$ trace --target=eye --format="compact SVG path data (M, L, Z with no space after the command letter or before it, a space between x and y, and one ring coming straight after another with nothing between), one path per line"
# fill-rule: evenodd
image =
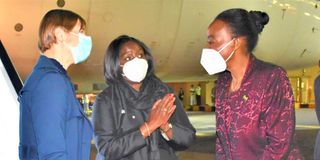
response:
M208 43L212 44L216 42L217 41L212 38L208 38L207 41Z
M129 61L133 58L129 57L125 57L126 62L127 61Z
M214 41L212 37L208 37L207 42L210 46L211 45L215 42Z
M141 53L136 57L140 58L144 58L145 57L143 53Z

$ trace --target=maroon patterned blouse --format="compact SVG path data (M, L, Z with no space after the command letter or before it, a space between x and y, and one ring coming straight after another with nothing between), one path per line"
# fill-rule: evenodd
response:
M240 89L234 92L229 91L231 80L232 78L230 72L225 72L221 74L218 80L216 92L216 118L217 126L216 155L217 159L239 160L270 159L303 159L300 154L295 142L295 122L294 99L291 87L285 71L280 67L261 61L252 56L251 57L245 75L244 75Z

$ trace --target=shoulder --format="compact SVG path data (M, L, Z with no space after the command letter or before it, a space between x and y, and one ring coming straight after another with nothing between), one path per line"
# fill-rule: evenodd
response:
M42 77L38 77L40 78L38 84L38 88L46 87L44 88L48 89L52 89L53 91L58 90L64 90L70 87L67 84L71 82L63 75L57 72L47 72L43 74Z
M41 90L39 91L45 90L43 91L49 90L49 89L53 91L61 89L64 89L69 86L67 86L68 82L70 83L69 79L64 75L60 74L59 72L51 71L47 71L34 69L27 79L24 85L23 89L25 90L29 90L32 92L34 92L34 90Z
M95 99L94 105L95 109L97 107L108 107L111 106L106 104L109 103L110 103L116 99L115 96L116 94L113 88L113 86L108 86L108 87L104 89L101 93L99 93Z
M320 93L320 75L319 75L315 78L314 85L314 93L316 97L320 97L319 95Z
M59 73L51 72L50 73L40 74L34 74L34 78L32 75L29 80L35 80L30 82L25 90L27 95L29 99L30 104L32 104L33 111L49 114L54 114L51 112L55 112L60 113L65 112L65 110L69 107L65 107L70 99L69 98L71 87L66 81Z
M314 83L317 84L315 83L320 84L320 75L318 75L315 79Z
M119 97L117 97L117 94L113 88L114 88L113 86L109 86L100 93L96 96L92 109L93 107L93 114L92 112L93 121L97 121L96 120L101 118L103 119L107 119L111 118L112 120L112 117L106 115L113 113L114 111L118 111L120 103L119 105L118 101L119 103Z
M149 85L152 84L150 85L154 85L158 87L158 89L163 90L166 92L171 93L173 92L173 89L167 84L162 81L157 77L155 76L153 76L149 78L148 81Z
M97 95L96 100L97 101L106 100L110 98L113 93L112 88L113 87L109 86L106 88L101 92Z
M269 62L264 61L257 59L255 59L253 67L255 67L258 69L256 70L267 72L273 72L277 70L281 71L284 70L283 68L279 66Z
M264 88L266 93L271 93L267 95L273 96L280 93L279 91L287 95L288 93L288 98L292 96L291 86L290 81L286 72L283 68L277 65L266 62L260 61L259 59L258 63L259 65L255 68L257 68L255 72L254 71L255 79L260 81L259 82L259 83L264 85L259 85L263 88Z
M256 68L255 69L255 73L254 74L258 76L259 75L265 77L267 77L269 79L287 79L287 74L285 70L281 67L277 65L271 63L256 59L254 63L255 63L252 67Z
M320 90L319 90L315 88L320 88L320 75L319 75L315 78L314 83L314 88L315 92L319 92Z

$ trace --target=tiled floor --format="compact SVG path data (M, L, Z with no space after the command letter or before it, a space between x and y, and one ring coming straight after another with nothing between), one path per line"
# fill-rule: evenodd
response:
M179 159L182 160L215 160L214 154L207 153L191 152L184 152L180 154L179 155Z
M180 160L214 160L215 158L214 154L215 132L215 114L211 112L210 113L206 112L188 112L188 115L191 122L197 130L197 138L193 145L187 150L182 152L177 153ZM315 138L317 133L320 128L315 114L314 109L297 109L296 112L296 118L297 142L299 146L302 153L306 160L313 160L313 153ZM91 159L93 160L95 156L96 151L93 145L92 150L92 155Z

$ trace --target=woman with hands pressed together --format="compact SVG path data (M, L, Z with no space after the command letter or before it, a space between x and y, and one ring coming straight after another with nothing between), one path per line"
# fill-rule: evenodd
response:
M172 89L155 76L152 56L147 46L142 42L132 37L122 35L111 42L107 50L104 61L104 76L109 86L97 96L94 106L93 116L94 130L94 139L98 152L97 159L119 160L123 159L138 160L165 160L178 159L174 152L185 149L191 144L195 137L195 130L191 124L184 110L182 104L173 93Z

